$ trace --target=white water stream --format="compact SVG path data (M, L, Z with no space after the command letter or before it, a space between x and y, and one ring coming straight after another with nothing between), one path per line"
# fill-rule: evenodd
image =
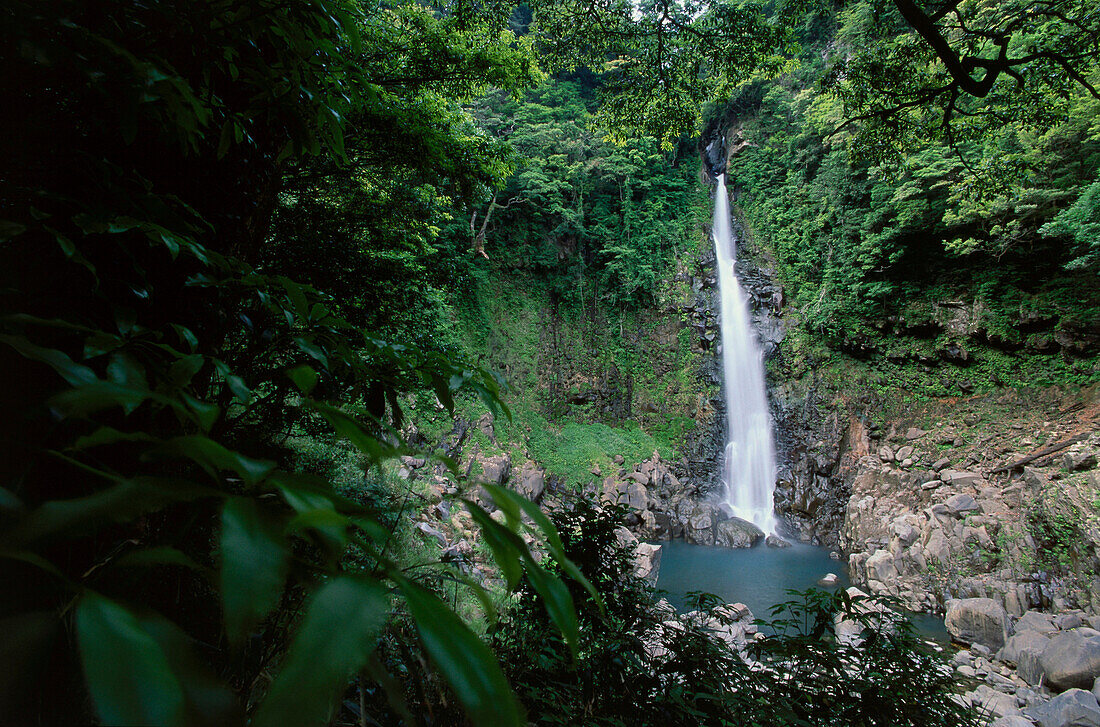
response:
M766 533L776 532L772 497L776 474L774 446L765 386L763 356L750 323L748 299L735 274L736 242L733 235L724 173L719 176L713 220L713 236L715 244L721 303L720 320L728 437L723 465L723 480L726 500L736 516L754 523Z

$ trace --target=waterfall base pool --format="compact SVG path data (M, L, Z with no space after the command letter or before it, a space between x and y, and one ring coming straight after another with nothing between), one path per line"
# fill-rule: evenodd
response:
M813 586L829 572L838 575L838 583L828 591L850 586L844 563L830 558L827 551L821 548L795 543L790 548L772 548L761 545L750 549L735 549L689 544L682 541L663 541L657 588L667 592L666 597L680 611L686 610L688 592L699 591L715 594L727 602L741 602L748 606L756 618L770 619L772 605L793 599L787 590L804 590ZM944 645L950 640L942 620L927 614L911 614L911 620L923 637Z

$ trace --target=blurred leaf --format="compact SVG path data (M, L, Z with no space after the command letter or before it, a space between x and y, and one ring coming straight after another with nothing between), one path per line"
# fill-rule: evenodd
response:
M501 569L510 590L517 586L522 575L521 554L527 552L527 547L520 536L495 520L482 508L475 503L467 501L466 505L470 513L481 529L483 538L492 552L495 561Z
M90 591L80 599L76 611L76 629L85 676L99 716L106 725L185 725L183 687L169 666L168 659L156 641L143 629L135 616L120 605Z
M449 607L431 592L406 580L400 584L424 647L438 670L451 686L470 720L476 727L522 727L524 723L519 705L495 657L486 645L479 640Z
M76 364L69 356L62 351L40 347L20 336L0 335L0 341L8 344L24 357L44 363L50 366L72 386L77 386L91 384L97 381L95 373L89 368L80 364Z
M233 498L226 503L222 513L222 527L220 537L221 565L221 586L227 636L233 644L240 644L256 624L276 606L283 589L289 554L288 545L281 534L279 527L263 516L255 502L244 498Z
M248 485L254 485L261 481L274 470L275 464L267 460L256 460L231 450L207 437L199 435L191 435L173 438L144 454L143 459L178 456L190 459L201 467L216 480L220 481L220 472L226 470L237 473Z
M542 598L548 614L553 622L562 633L574 657L576 657L579 639L579 624L572 597L564 583L531 560L526 563L527 575L532 585Z
M294 383L302 393L307 395L311 393L318 383L318 375L312 367L302 364L287 371L287 375Z
M323 585L312 599L280 671L252 721L255 727L304 727L327 724L331 708L353 674L364 666L375 649L378 636L390 612L390 597L380 584L360 578L340 576Z

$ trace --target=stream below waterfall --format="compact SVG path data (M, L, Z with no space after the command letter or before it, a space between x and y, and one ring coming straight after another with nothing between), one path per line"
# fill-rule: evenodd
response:
M827 591L850 586L844 563L830 558L826 549L793 542L790 548L760 547L737 549L690 544L682 541L660 542L662 549L657 588L667 592L666 598L680 611L691 610L686 605L688 591L700 591L715 594L728 603L740 602L748 606L756 618L770 620L772 605L793 599L787 590L803 590L817 585L817 581L830 572L838 576L838 583ZM944 645L950 640L942 619L929 614L909 613L910 620L925 639Z

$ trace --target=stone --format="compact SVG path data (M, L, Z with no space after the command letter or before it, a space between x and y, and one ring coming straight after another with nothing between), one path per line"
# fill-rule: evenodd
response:
M424 522L419 522L415 525L417 529L427 536L436 540L440 547L447 547L447 538L442 532L429 524Z
M878 454L881 461L886 462L890 462L894 460L894 453L892 449L888 445L883 445L879 450Z
M914 427L908 429L905 435L906 439L911 441L918 439L928 433L927 431Z
M1015 714L999 718L990 723L989 727L1034 727L1034 722L1019 714Z
M765 537L765 543L767 547L776 548L788 548L793 547L791 543L778 535L770 534Z
M528 462L522 469L516 488L517 492L530 500L537 502L544 493L546 484L545 471Z
M1038 611L1027 611L1017 621L1015 625L1015 630L1017 633L1023 631L1035 631L1044 634L1050 634L1056 632L1058 629L1054 624L1052 616Z
M1018 630L1006 641L1005 645L998 654L998 658L1007 663L1014 665L1018 664L1024 651L1028 651L1038 658L1049 642L1049 637L1039 632L1028 630L1022 631Z
M632 482L628 484L625 499L625 503L634 510L646 510L648 502L648 492L645 486L637 482Z
M948 498L944 504L952 514L959 515L964 515L971 512L979 511L980 507L973 496L965 493L959 493Z
M1100 708L1095 697L1089 692L1082 689L1070 689L1046 703L1029 708L1025 713L1042 727L1100 727Z
M944 624L954 640L967 644L979 643L995 651L1002 648L1011 632L1011 627L1008 614L1000 603L988 598L968 598L948 600Z
M715 544L723 547L738 548L749 548L754 546L764 539L764 533L757 526L743 519L734 517L717 524L715 528Z
M934 462L931 469L936 472L939 472L950 465L950 460L947 458L942 458Z
M1077 628L1082 626L1083 624L1080 614L1070 612L1061 614L1054 617L1054 624L1061 630L1068 630Z
M973 701L974 705L996 717L1002 717L1022 714L1017 706L1015 696L997 691L982 683L973 693Z
M829 587L837 585L839 581L839 577L835 574L830 572L817 581L818 585L825 587Z
M865 566L868 580L876 580L886 584L895 582L898 577L898 571L891 553L885 550L877 550L866 562Z
M481 480L489 484L501 485L508 481L511 469L511 460L508 454L498 456L490 457L480 461L482 469L482 475Z
M937 488L943 484L941 480L929 480L921 483L921 490L932 490Z
M659 573L662 551L662 545L639 542L635 548L635 560L634 575L655 584Z
M1100 637L1087 637L1073 631L1056 634L1043 650L1040 661L1046 684L1056 690L1092 688L1096 678L1100 676Z
M907 446L900 447L895 454L894 459L896 462L900 463L912 456L914 449L911 445L905 445Z
M977 486L983 481L983 477L979 474L974 472L945 469L940 471L940 479L945 482L960 487L972 487Z
M1097 466L1097 455L1095 451L1090 449L1082 449L1078 447L1074 447L1071 451L1065 454L1062 459L1064 467L1071 472L1088 470Z

